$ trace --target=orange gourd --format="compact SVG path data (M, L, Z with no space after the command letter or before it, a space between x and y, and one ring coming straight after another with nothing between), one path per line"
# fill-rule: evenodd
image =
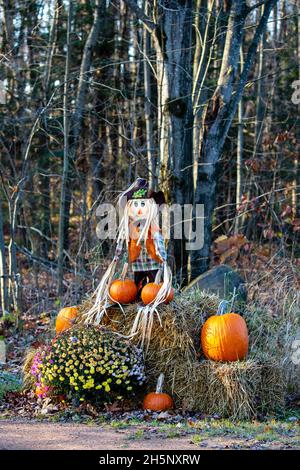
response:
M231 361L242 360L247 356L249 340L247 326L245 320L239 315L235 313L227 313L222 315L215 315L210 317L203 325L201 333L201 344L204 355L209 359L216 361Z
M68 329L72 327L78 314L79 309L75 306L71 307L66 307L60 310L57 317L56 322L56 333L57 335Z
M147 410L156 411L164 411L169 410L174 408L174 402L172 398L169 394L161 392L162 390L164 379L164 374L160 374L157 383L156 392L151 392L145 396L143 403L143 409Z
M121 304L128 304L132 302L136 299L137 295L137 287L133 280L129 279L118 279L114 281L110 284L109 294L112 300Z

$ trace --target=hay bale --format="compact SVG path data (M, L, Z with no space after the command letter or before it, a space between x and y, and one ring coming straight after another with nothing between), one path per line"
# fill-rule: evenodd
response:
M208 414L216 414L222 417L229 417L233 419L246 419L255 418L262 413L268 413L284 407L284 384L282 367L273 361L268 359L259 362L253 359L227 363L220 363L204 360L193 364L192 368L188 369L182 364L177 364L175 368L167 374L166 380L169 390L181 404L183 408L193 411L198 411Z

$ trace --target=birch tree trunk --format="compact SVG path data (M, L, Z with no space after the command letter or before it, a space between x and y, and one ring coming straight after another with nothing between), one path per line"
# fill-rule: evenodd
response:
M238 124L237 147L237 163L236 170L237 174L236 179L236 208L235 231L235 235L239 232L241 225L242 218L239 215L238 211L241 204L242 196L242 176L243 172L242 168L243 158L244 136L244 125L243 98L241 98L238 107ZM240 54L240 69L242 73L244 60L243 53L243 49L241 45Z
M259 50L258 75L258 79L256 99L256 114L255 121L254 144L253 157L261 156L262 150L262 145L264 126L264 122L266 106L266 97L264 81L264 64L265 62L264 51L266 43L266 36L265 32L262 36L260 43Z

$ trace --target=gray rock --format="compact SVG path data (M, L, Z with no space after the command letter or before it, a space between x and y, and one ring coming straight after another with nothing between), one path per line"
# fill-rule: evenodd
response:
M240 275L229 266L225 265L218 265L202 274L193 280L184 290L188 290L192 288L196 288L213 293L224 299L230 298L236 288L237 300L247 301L247 292L244 279Z

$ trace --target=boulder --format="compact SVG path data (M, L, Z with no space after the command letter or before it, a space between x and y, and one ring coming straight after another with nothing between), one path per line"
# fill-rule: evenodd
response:
M235 291L241 301L247 301L247 291L245 285L245 281L240 274L233 270L230 266L224 265L218 265L197 277L184 289L185 291L194 288L207 291L215 294L224 299L230 298Z

